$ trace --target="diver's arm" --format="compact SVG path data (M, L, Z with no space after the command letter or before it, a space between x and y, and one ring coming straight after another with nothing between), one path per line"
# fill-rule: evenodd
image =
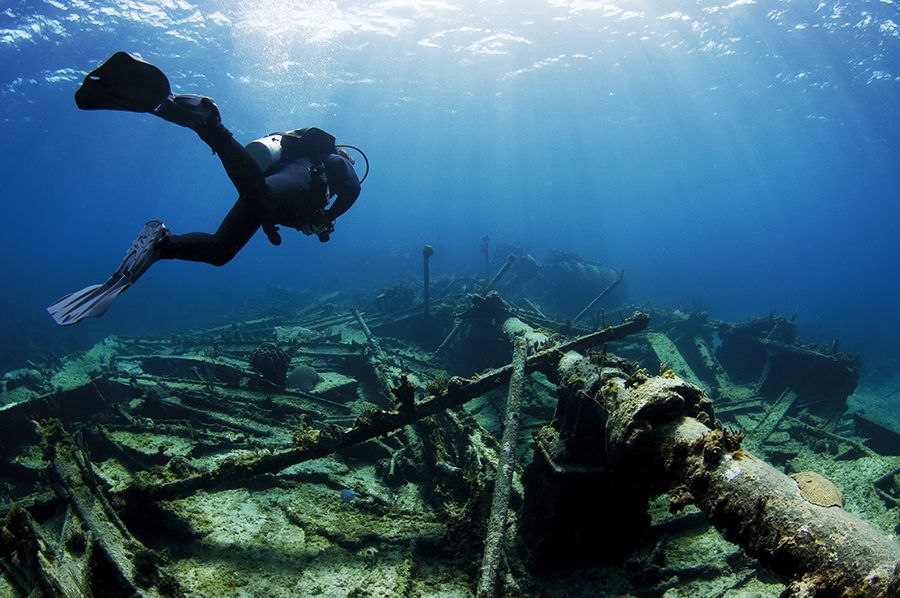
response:
M352 207L360 193L360 184L354 168L348 160L342 156L333 153L325 160L325 170L330 190L336 193L337 197L331 206L324 212L323 216L327 221L332 222Z

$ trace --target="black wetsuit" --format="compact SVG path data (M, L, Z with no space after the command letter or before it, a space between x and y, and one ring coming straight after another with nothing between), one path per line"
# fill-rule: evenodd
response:
M300 157L287 161L266 175L243 147L224 126L217 122L194 129L219 157L228 176L239 193L239 197L214 234L198 232L169 236L160 246L160 258L205 262L217 266L223 265L233 258L261 226L265 227L267 236L275 245L281 242L274 225L279 224L295 228L331 223L353 205L360 192L360 183L350 162L343 156L332 152L318 164L313 164L313 159ZM336 194L336 198L331 207L326 209L329 197ZM320 164L324 167L311 173Z

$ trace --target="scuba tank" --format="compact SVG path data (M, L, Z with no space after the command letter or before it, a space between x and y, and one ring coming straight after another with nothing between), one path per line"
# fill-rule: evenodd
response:
M274 133L267 136L252 141L244 147L252 158L259 166L264 173L268 172L271 168L281 162L282 156L282 134Z
M308 127L281 133L273 133L250 142L244 147L265 173L283 161L293 160L300 157L308 158L314 164L318 164L324 161L328 155L336 151L334 136L316 127Z

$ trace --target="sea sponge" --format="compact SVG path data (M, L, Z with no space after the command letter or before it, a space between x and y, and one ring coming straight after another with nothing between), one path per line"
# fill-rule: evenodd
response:
M287 374L286 381L286 385L292 388L296 388L302 391L311 391L317 385L321 378L314 368L301 364L294 368Z

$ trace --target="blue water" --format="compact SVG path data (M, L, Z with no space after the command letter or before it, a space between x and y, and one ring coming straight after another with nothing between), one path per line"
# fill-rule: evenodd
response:
M64 351L110 334L162 333L213 320L255 301L271 284L301 289L379 288L420 267L422 243L434 245L433 276L478 269L480 237L526 246L537 257L557 248L623 269L635 302L675 307L701 304L716 317L736 320L797 310L801 336L862 353L867 368L900 359L900 253L896 237L900 218L900 13L896 0L846 2L756 1L639 2L574 0L475 2L445 0L193 2L178 0L48 2L4 2L0 11L0 145L3 209L0 371L18 366L39 350ZM137 54L166 71L175 90L214 96L229 127L244 142L272 131L314 124L367 151L373 166L360 199L326 245L288 230L282 247L271 247L261 233L226 267L162 261L115 303L105 317L61 330L43 310L56 297L108 276L145 220L160 218L174 231L213 230L236 196L218 161L191 132L144 114L77 111L71 96L85 74L118 49Z

